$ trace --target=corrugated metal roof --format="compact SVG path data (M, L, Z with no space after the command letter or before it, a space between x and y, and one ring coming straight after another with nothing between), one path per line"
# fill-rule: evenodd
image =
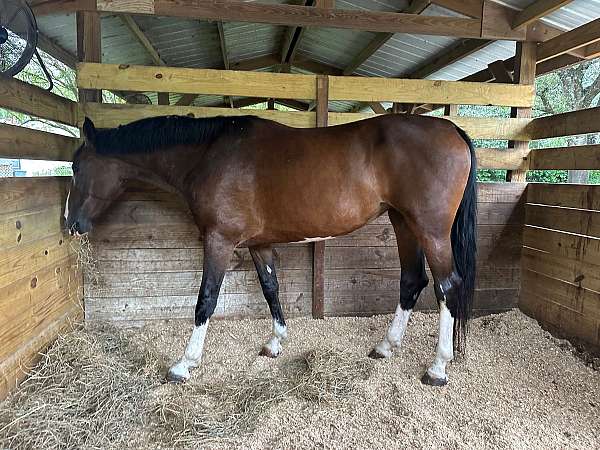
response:
M145 16L135 16L136 22L168 65L176 66L222 68L222 59L217 28L214 22ZM460 40L446 37L403 34L396 34L355 71L359 75L394 77L408 75L427 61L453 47ZM310 59L342 69L372 40L376 33L339 29L310 27L306 29L297 53L298 57ZM247 23L224 23L225 38L230 62L234 63L271 54L280 55L287 27ZM152 64L151 57L117 16L102 16L102 41L103 62L138 64ZM492 61L513 57L516 43L507 41L498 41L429 76L428 78L454 80L459 79L485 68ZM600 17L600 0L575 0L542 20L558 28L569 30ZM76 53L75 17L73 13L61 16L45 16L37 19L42 33L72 53ZM400 11L408 6L409 0L337 0L336 8L355 10ZM424 15L461 16L444 8L429 5ZM505 5L522 10L535 0L502 0ZM224 100L217 96L201 96L193 103L198 105L213 104ZM333 110L348 111L356 105L351 102L331 102ZM267 3L288 3L303 4L304 0L271 0ZM172 96L173 102L178 96Z
M564 30L570 30L585 24L600 17L600 0L575 0L543 18L542 21L548 24ZM502 0L502 4L521 10L531 5L535 0Z

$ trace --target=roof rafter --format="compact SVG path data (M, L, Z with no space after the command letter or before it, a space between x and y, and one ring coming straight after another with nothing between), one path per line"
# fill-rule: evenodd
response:
M378 33L371 41L343 70L343 75L350 75L371 56L393 37L395 33ZM431 4L430 0L412 0L409 6L402 11L401 12L409 14L420 14Z
M122 21L126 26L132 33L138 41L145 49L152 59L155 65L166 66L166 64L150 41L134 20L132 16L126 14L120 16Z
M538 64L540 63L592 44L595 44L600 41L600 19L597 19L584 25L562 34L543 43L538 46L537 57Z
M536 0L535 2L518 13L515 18L511 27L516 28L528 25L541 18L551 13L572 2L574 0Z
M222 57L224 69L229 71L230 67L229 59L224 30L223 21L217 21L216 23ZM230 95L225 98L225 103L229 104L232 109L234 106L233 98Z

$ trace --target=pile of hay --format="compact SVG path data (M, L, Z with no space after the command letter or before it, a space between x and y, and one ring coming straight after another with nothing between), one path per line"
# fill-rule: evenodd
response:
M122 448L133 446L131 438L144 429L150 442L170 446L194 448L215 440L223 442L253 431L259 420L269 408L291 398L299 398L315 402L335 402L351 395L356 380L368 378L372 368L371 360L356 358L347 353L329 349L310 352L299 359L291 360L284 369L285 376L235 373L227 383L209 384L162 385L164 361L147 346L137 345L126 332L107 326L101 328L75 331L59 337L17 392L0 405L0 448Z
M90 240L88 234L84 234L70 240L71 249L77 254L76 267L83 272L86 280L94 286L101 286L102 278L99 268L95 250Z

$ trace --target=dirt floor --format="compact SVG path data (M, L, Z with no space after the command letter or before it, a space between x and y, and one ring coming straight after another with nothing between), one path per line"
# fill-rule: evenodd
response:
M90 329L65 336L51 351L21 391L0 405L0 448L200 448L239 449L454 448L600 448L600 373L577 357L568 342L555 339L531 319L516 311L473 320L466 357L449 365L450 384L440 389L422 385L419 378L432 358L436 341L437 315L415 313L411 319L402 350L389 360L371 360L364 357L383 335L392 316L367 318L301 319L289 320L289 339L285 342L283 355L274 361L257 355L270 330L269 320L214 321L209 328L202 367L194 372L191 381L182 386L160 383L161 372L180 354L185 345L191 326L174 323L149 326L142 330Z

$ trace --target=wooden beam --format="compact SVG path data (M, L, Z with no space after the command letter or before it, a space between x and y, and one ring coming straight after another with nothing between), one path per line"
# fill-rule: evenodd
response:
M279 60L275 54L269 54L271 55L266 55L233 63L230 63L230 70L247 71L252 71L267 68L279 64Z
M530 5L518 13L512 23L512 27L515 28L528 25L541 18L572 2L574 0L536 0Z
M230 70L230 65L227 47L225 35L224 30L223 22L219 21L217 23L217 31L219 36L220 48L223 62L223 66L225 70ZM229 103L231 108L235 107L234 106L233 99L231 96L226 96L225 99L226 103Z
M516 50L515 59L514 82L523 85L533 87L535 82L536 62L536 44L532 42L526 42L524 43L517 43ZM516 140L509 143L509 147L526 158L529 152L529 144L528 140ZM506 180L513 182L526 182L527 168L525 164L524 170L508 171ZM532 114L531 106L523 108L511 108L511 117L516 118L530 118Z
M38 47L46 53L53 57L68 67L75 69L77 62L77 57L70 52L59 45L43 34L39 32L38 37Z
M600 41L600 18L588 23L540 44L537 51L537 59L538 63L546 61L569 52L595 43Z
M372 78L368 77L330 77L329 86L329 100L348 100L368 102L377 101L389 101L401 103L465 104L532 107L534 99L534 86L519 86L500 84L490 84L425 80Z
M453 63L460 60L485 47L493 41L479 40L463 40L452 48L443 50L440 54L429 60L422 66L407 75L407 77L417 79L424 78L435 73Z
M79 139L22 127L5 124L0 124L0 157L30 159L64 161L71 161L73 154L80 144Z
M529 168L532 170L552 170L556 169L569 170L596 170L600 169L600 145L586 145L580 146L557 148L536 149L531 151Z
M532 139L532 134L530 128L533 119L489 118L453 116L445 118L458 126L464 129L471 138L476 139L520 140L528 141ZM330 112L328 122L329 126L342 124L370 118L375 116L373 114L365 113L346 113Z
M158 105L170 105L170 101L169 94L168 92L158 92Z
M83 11L77 13L76 17L77 33L77 54L79 62L88 62L97 63L101 62L101 26L99 13ZM79 89L79 102L102 102L102 94L101 90L87 90Z
M313 242L313 272L312 283L313 287L312 292L312 316L316 319L324 319L324 289L325 253L325 241ZM317 77L316 84L317 95L316 100L316 127L328 127L329 77L321 75Z
M166 64L152 44L144 33L140 28L135 21L132 16L128 15L121 15L120 17L123 22L142 46L144 47L146 51L150 56L155 64L159 66L165 66Z
M315 76L311 75L281 74L201 69L137 66L106 64L92 64L87 63L78 65L78 86L87 89L113 89L134 90L140 92L152 91L157 92L177 92L191 94L223 95L238 96L255 96L269 98L314 99L316 95L316 87Z
M315 112L289 112L274 110L248 110L233 108L178 106L137 105L127 104L92 104L83 105L79 118L81 125L85 116L90 117L98 128L112 128L127 124L144 118L168 115L182 115L199 118L204 117L252 115L275 121L290 126L300 128L311 128L315 126Z
M184 17L188 19L220 20L230 22L248 22L292 26L317 26L379 32L385 32L451 36L467 38L487 38L481 35L480 19L445 17L427 17L415 15L373 11L360 11L360 15L354 10L315 8L309 8L299 5L251 3L231 0L226 2L218 0L208 0L200 2L193 0L141 0L133 4L128 0L114 0L110 1L99 1L97 10L105 13L148 14L170 17ZM525 38L518 33L513 33L515 39L521 40Z
M476 18L481 19L482 17L483 0L431 0L430 3L436 5L441 6L452 11L462 14L468 17Z
M305 32L305 28L298 26L294 26L288 28L284 36L281 53L281 58L280 60L281 64L291 64L295 57ZM314 2L313 0L304 0L304 6L308 7L313 6Z
M297 58L294 62L294 66L299 68L316 74L331 75L342 75L342 70L336 67L310 59L306 58Z
M372 109L374 113L379 114L385 114L388 112L387 111L383 106L381 103L375 102L368 102L368 106Z
M524 41L527 36L527 31L525 28L521 29L512 29L512 23L517 13L516 11L494 2L491 0L484 0L483 9L483 13L481 25L481 35L491 39L513 40Z
M351 75L361 65L394 36L394 33L378 33L360 53L356 55L353 59L344 69L342 75ZM430 0L413 0L407 8L401 12L409 14L421 14L430 4Z
M49 92L36 86L24 82L14 78L5 78L0 84L0 107L1 107L69 125L76 126L77 121L78 107L77 103L65 98Z
M534 119L530 126L531 139L539 139L565 136L600 132L600 123L597 118L600 117L600 107L595 107L571 112L553 115Z
M498 60L488 64L488 68L494 78L495 81L499 83L513 83L513 78L510 72L507 70L503 60Z

